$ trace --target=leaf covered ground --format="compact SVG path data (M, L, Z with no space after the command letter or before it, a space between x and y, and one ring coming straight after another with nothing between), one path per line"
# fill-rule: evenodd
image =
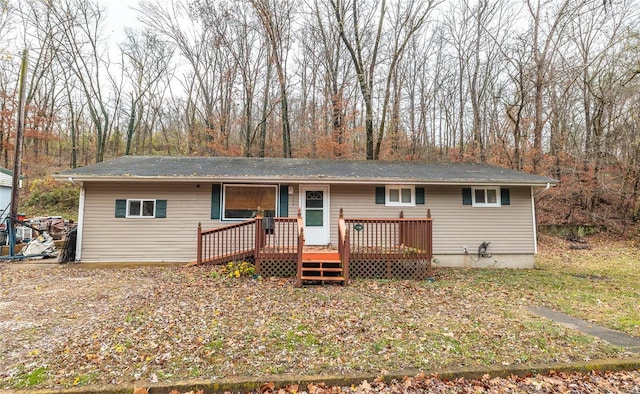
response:
M616 393L640 393L640 371L632 371L577 373L565 373L552 371L549 373L523 377L511 376L504 378L485 375L477 379L470 379L460 378L452 380L441 379L435 375L427 375L422 373L415 376L387 382L381 377L377 378L372 382L364 381L358 385L345 387L324 385L324 383L311 383L304 387L293 385L277 389L273 383L267 383L252 393L256 394L323 394L356 393L469 393L477 394L488 393L586 393L594 394L599 393L611 394ZM183 392L174 389L170 394L205 394L207 390L202 390ZM133 394L147 394L152 390L148 391L144 388L140 388Z
M627 244L603 244L588 250L569 250L565 245L549 239L543 244L537 270L488 270L434 269L435 282L358 280L345 287L331 286L296 289L288 278L227 278L211 267L157 267L92 269L74 265L49 268L28 268L7 264L0 266L0 388L65 387L99 384L172 382L191 378L208 379L235 376L262 376L270 374L310 374L370 372L375 374L412 369L429 371L447 367L507 365L579 361L615 357L631 357L626 351L528 313L527 306L545 305L640 336L638 250Z

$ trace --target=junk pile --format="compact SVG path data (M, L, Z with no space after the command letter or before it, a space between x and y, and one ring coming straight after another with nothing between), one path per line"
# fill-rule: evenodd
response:
M55 245L55 240L65 239L65 247L61 254L63 254L61 262L75 261L75 230L73 233L73 237L69 237L69 233L74 230L76 225L72 220L68 221L59 216L52 216L38 217L27 219L21 213L16 216L15 239L15 243L25 243L19 253L14 254L9 247L9 255L0 255L0 261L9 261L29 259L33 260L38 259L60 257L57 249ZM0 223L0 245L9 245L8 229L4 223ZM73 238L72 240L66 238Z
M59 240L63 239L64 235L69 231L71 224L65 221L62 217L58 216L47 216L45 217L37 217L28 219L24 221L29 227L39 232L40 233L45 232L49 233L51 237L55 240Z
M43 231L37 238L31 240L27 245L23 247L19 254L23 256L28 256L32 259L41 259L45 257L49 257L49 258L57 256L57 251L53 239L47 232Z

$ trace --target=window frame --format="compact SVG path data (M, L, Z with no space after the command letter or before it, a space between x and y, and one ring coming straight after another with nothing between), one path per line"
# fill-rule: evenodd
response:
M415 207L416 203L416 196L415 185L385 185L385 206L413 207ZM402 189L409 189L411 193L410 202L402 202ZM390 190L398 190L399 201L390 201Z
M129 198L131 199L126 199L126 209L125 218L138 219L150 219L156 218L157 199L133 198ZM140 203L140 215L132 215L130 212L130 207L132 202L137 201ZM143 215L144 209L144 202L153 202L153 211L151 215Z
M502 206L501 201L501 187L497 186L479 186L473 187L471 189L472 207L489 208L496 208ZM496 197L496 203L490 203L486 202L487 198L487 190L491 190L495 191ZM484 191L485 202L476 202L476 191L480 190Z
M279 210L279 205L280 197L278 188L278 184L244 184L226 183L222 185L221 192L220 215L220 221L244 221L249 218L230 218L226 217L227 188L228 187L241 187L256 188L258 187L273 188L275 197L274 204L274 216L278 218ZM264 207L260 207L264 212Z

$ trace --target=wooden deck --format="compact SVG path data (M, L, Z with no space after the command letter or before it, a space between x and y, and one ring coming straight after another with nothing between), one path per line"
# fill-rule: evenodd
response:
M337 282L346 284L351 276L370 278L407 278L422 279L428 276L432 257L432 219L428 210L426 218L414 219L398 218L377 219L365 218L345 218L341 209L338 221L338 244L336 249L330 250L323 248L305 246L303 222L299 211L297 218L273 218L273 228L265 230L262 217L212 230L204 230L198 225L198 249L195 264L224 264L233 260L250 259L255 263L256 272L264 276L296 276L296 286L313 283Z

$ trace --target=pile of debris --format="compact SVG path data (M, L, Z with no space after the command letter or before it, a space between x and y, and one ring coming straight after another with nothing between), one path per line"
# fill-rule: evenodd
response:
M60 216L49 216L45 217L40 217L30 218L24 221L24 224L42 234L42 232L46 232L55 240L61 240L68 232L71 227L73 227L73 222L66 221Z
M42 231L39 236L33 239L26 245L22 249L19 254L23 256L33 256L28 258L37 259L41 259L46 257L51 258L57 256L57 251L54 243L54 239L46 231Z
M16 228L15 239L16 243L26 243L17 255L10 254L9 256L0 256L0 260L14 260L50 258L57 257L59 253L55 245L55 240L65 239L65 247L63 251L64 258L61 262L75 261L75 231L76 224L72 221L67 221L59 216L54 216L38 217L26 219L22 215L18 215L16 222ZM6 226L3 222L0 226L0 240L3 245L9 245ZM70 231L74 233L74 242L70 243L68 241ZM74 249L72 254L67 248L68 243L68 249Z

